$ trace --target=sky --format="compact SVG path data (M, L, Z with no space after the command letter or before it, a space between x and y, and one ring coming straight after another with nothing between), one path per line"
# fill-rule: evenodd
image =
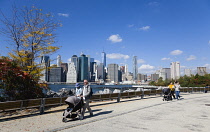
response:
M106 52L107 56L107 64L116 63L120 65L128 64L129 70L132 73L132 60L133 56L137 56L138 60L138 67L139 73L150 74L161 68L170 68L170 62L180 61L182 75L185 68L191 68L195 73L196 67L206 66L209 71L210 69L210 0L125 0L0 0L0 8L7 16L11 16L11 9L14 2L18 8L22 8L26 6L30 7L34 5L38 8L42 9L44 13L51 12L54 16L55 19L60 20L63 26L58 29L57 32L56 45L62 46L57 52L50 56L51 59L55 59L58 54L61 55L62 62L68 62L72 55L80 56L81 52L94 58L96 62L101 62L101 52ZM9 51L4 47L8 46L5 36L0 34L0 55L6 55Z

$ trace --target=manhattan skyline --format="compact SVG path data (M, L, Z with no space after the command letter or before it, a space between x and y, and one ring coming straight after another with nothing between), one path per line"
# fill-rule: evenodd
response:
M127 1L129 0L103 0L99 1L95 0L84 1L80 0L65 0L61 1L57 0L20 0L16 3L15 0L0 0L0 9L5 15L10 16L13 3L15 3L18 8L22 8L24 6L35 6L42 9L44 13L52 12L55 19L60 20L63 26L57 30L57 38L56 45L62 46L60 50L54 54L49 56L54 60L59 53L62 57L62 62L68 62L72 55L78 55L82 52L87 55L89 55L97 61L101 61L101 53L105 51L107 59L107 65L113 63L121 65L128 64L129 71L132 72L132 60L133 56L137 56L138 67L139 73L145 73L150 74L161 68L169 68L171 62L180 62L181 72L185 69L189 69L196 70L196 67L207 67L207 71L209 72L210 66L210 42L210 26L209 28L210 18L208 16L210 13L210 1L206 0L199 1L195 0L173 0L169 1L165 0L159 1L147 0L143 1L135 0ZM5 55L9 52L7 48L8 44L5 37L0 33L0 55Z

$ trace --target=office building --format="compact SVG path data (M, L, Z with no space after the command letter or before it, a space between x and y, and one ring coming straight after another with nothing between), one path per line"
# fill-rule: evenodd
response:
M59 54L57 57L57 67L61 67L61 56Z
M138 69L137 60L137 56L133 56L133 79L134 81L137 80Z
M105 76L104 65L103 63L100 63L97 68L97 78L103 80L105 80Z
M40 77L40 81L43 82L48 82L49 80L49 72L48 68L50 67L50 57L48 56L41 56L41 67L43 70L41 72L42 76Z
M184 69L184 74L187 76L191 76L192 72L191 74L191 69Z
M106 54L107 53L103 52L101 53L102 61L103 65L104 63L104 67L106 67Z
M167 80L166 79L170 80L171 78L171 69L169 68L161 68L159 72L159 77L162 77L163 80Z
M63 70L62 73L62 82L66 82L68 69L68 63L61 63L61 66Z
M159 74L151 74L151 81L157 81L159 78Z
M67 81L65 82L70 83L76 83L77 81L77 74L75 66L73 62L72 63L68 63L68 68L67 77Z
M171 65L171 79L172 79L176 80L180 78L180 63L178 62L171 62L170 67Z
M88 65L88 56L87 58L84 54L80 54L82 55L79 57L79 68L78 77L78 81L80 81L80 82L85 80L85 79L89 80L89 76Z
M62 82L62 74L63 68L61 67L52 67L54 68L50 68L49 78L49 82Z
M197 74L201 76L205 76L203 75L207 74L206 67L197 67Z
M118 71L118 65L116 64L109 64L108 67L108 76L107 74L108 78L108 81L114 83L118 83L119 82Z

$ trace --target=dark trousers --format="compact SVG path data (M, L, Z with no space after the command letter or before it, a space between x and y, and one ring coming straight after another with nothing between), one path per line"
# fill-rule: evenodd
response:
M176 99L174 93L176 92L172 91L171 90L171 95L172 95L174 99Z

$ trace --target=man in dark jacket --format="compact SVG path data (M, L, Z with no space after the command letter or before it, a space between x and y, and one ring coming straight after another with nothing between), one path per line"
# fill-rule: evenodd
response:
M88 81L86 80L84 80L83 93L83 95L82 96L85 104L83 108L82 115L84 118L84 114L86 109L87 108L90 113L90 116L94 115L93 114L93 113L89 105L90 99L89 101L90 97L91 89L89 85L88 86Z

